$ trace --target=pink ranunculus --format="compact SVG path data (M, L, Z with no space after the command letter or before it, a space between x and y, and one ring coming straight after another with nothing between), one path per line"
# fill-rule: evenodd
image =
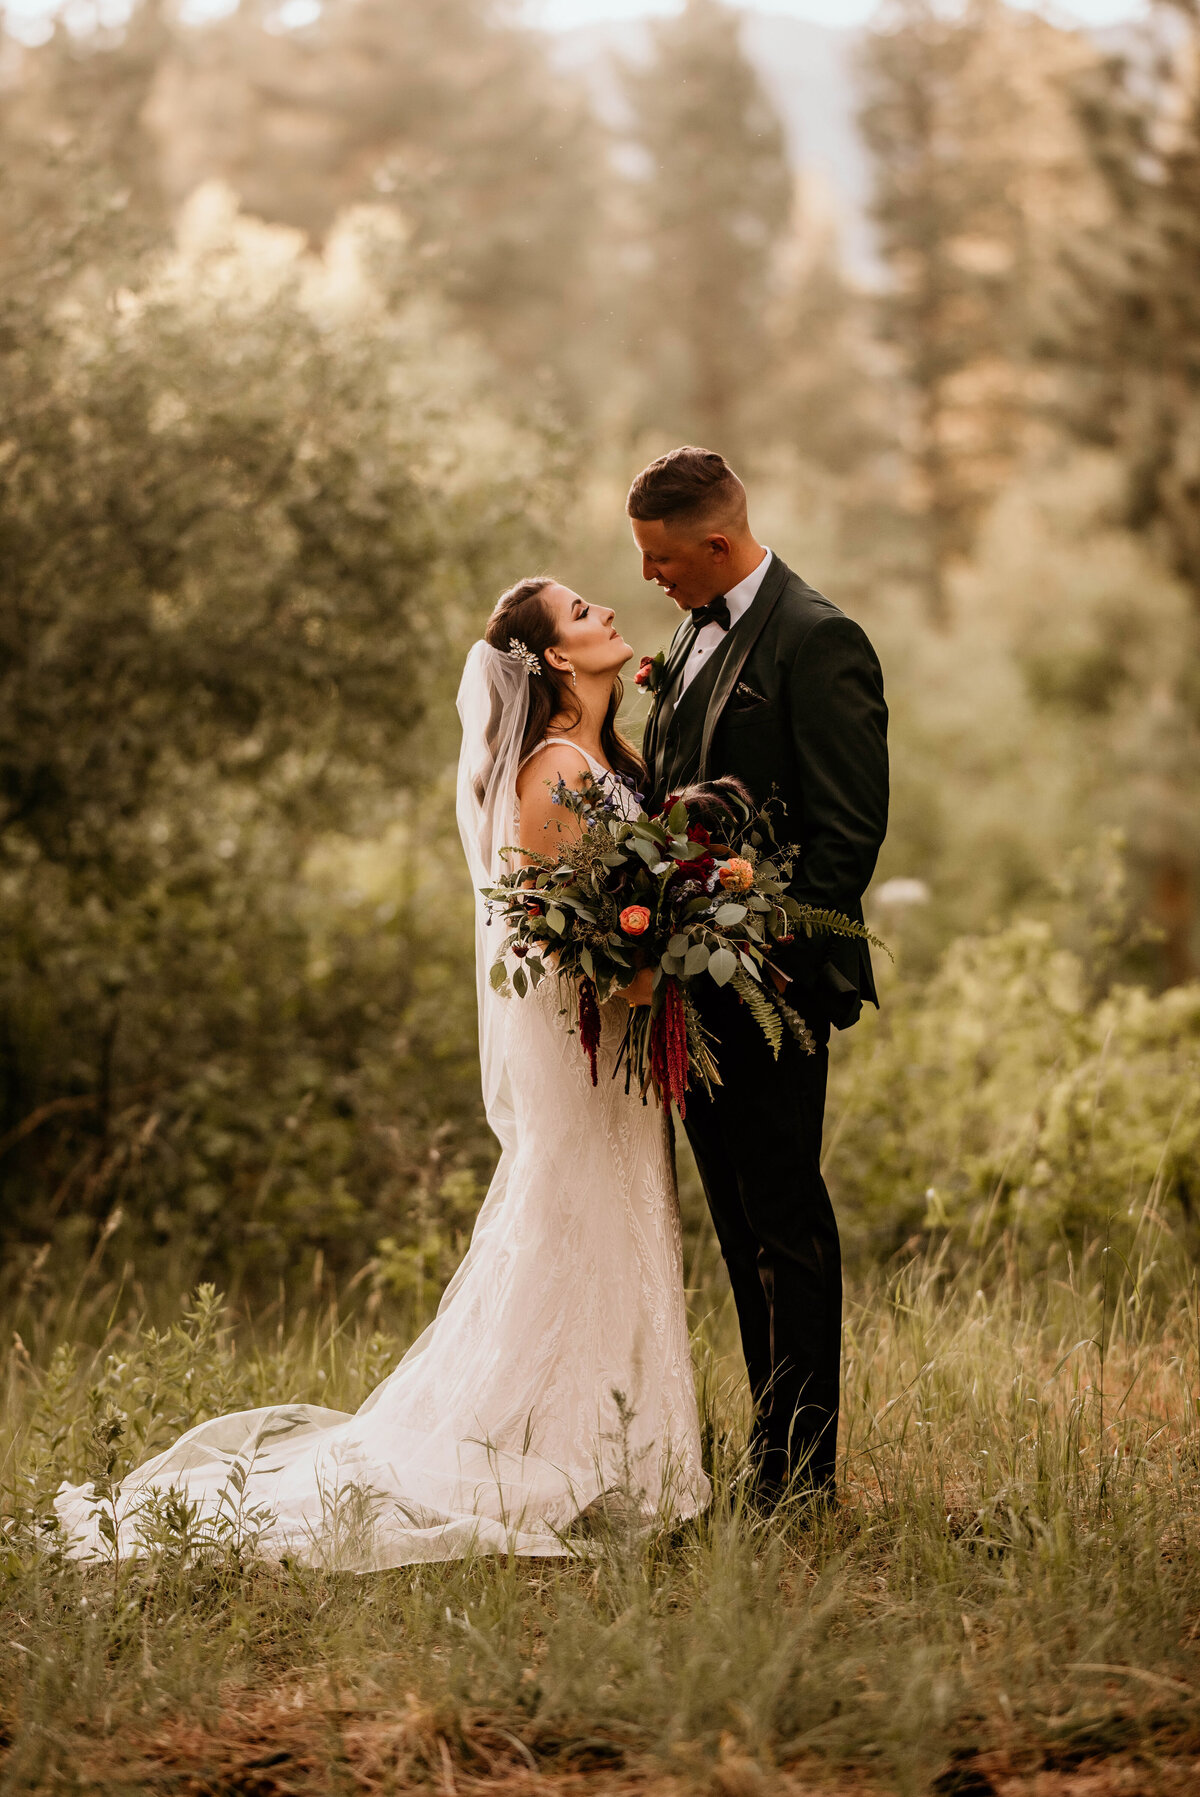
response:
M651 678L651 671L653 664L653 658L649 656L643 656L634 677L635 682L640 688L648 685Z
M649 928L651 914L647 907L640 905L630 905L621 911L619 920L622 931L629 936L640 936Z
M733 857L719 867L718 875L722 888L727 892L746 892L752 887L754 877L752 864L742 857Z

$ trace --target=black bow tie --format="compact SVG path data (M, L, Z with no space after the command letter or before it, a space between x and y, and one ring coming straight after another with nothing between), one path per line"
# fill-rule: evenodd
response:
M712 623L718 624L723 631L728 631L731 625L731 616L726 597L722 595L715 598L705 605L691 609L688 619L694 634L706 625Z

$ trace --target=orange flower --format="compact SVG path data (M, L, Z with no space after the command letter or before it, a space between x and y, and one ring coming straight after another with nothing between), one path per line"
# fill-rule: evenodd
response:
M627 935L640 936L649 928L651 914L647 907L640 905L632 905L625 908L620 914L619 920L621 928Z
M719 867L718 876L722 888L727 892L745 892L751 889L754 877L752 865L743 857L733 857Z

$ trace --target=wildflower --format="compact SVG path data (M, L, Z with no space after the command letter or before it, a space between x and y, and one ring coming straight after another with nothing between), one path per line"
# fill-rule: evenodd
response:
M753 886L754 877L753 868L748 860L736 856L731 858L719 868L718 875L722 888L727 892L746 892Z

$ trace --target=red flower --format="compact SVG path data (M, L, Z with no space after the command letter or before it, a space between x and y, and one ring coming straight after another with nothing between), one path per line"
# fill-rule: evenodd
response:
M579 1032L581 1045L587 1059L593 1086L598 1084L597 1054L601 1033L601 1023L596 986L586 975L580 982L578 997Z
M674 1100L678 1106L681 1118L685 1117L689 1068L686 1019L682 990L678 980L669 977L665 983L661 1008L653 1017L650 1030L650 1068L656 1086L666 1107Z
M649 685L651 677L651 672L653 665L653 658L649 656L643 656L634 677L635 682L638 686L643 688Z

